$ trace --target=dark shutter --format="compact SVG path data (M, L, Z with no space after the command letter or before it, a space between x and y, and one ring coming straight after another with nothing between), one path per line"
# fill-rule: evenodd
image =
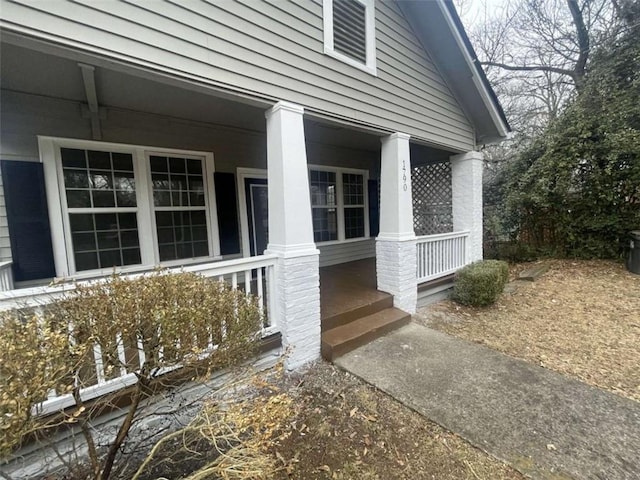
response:
M343 54L361 63L366 64L366 8L363 4L356 0L333 0L333 22L334 50Z
M240 253L240 242L238 222L236 194L236 186L235 175L232 173L215 172L214 176L217 210L221 254L225 255Z
M7 216L12 254L14 281L22 281L51 278L55 276L55 270L47 205L44 178L43 165L37 162L1 161L0 165L2 174Z
M376 237L379 232L379 197L378 180L368 180L368 195L369 205L368 203L369 213L370 235L372 237Z

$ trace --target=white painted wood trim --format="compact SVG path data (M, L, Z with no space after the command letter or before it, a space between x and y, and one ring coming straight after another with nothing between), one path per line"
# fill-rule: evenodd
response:
M267 179L267 169L261 169L237 167L236 171L236 175L238 198L238 207L240 219L240 224L242 247L242 257L250 257L250 242L249 235L248 216L245 187L245 179L249 178L260 179Z
M320 165L311 164L307 166L309 171L314 170L332 172L336 173L336 201L338 229L338 240L334 240L323 242L316 242L317 247L355 241L364 240L370 237L369 203L368 192L369 171L360 169L348 168ZM345 239L344 207L344 195L342 177L343 173L349 173L363 175L364 219L364 236L350 239Z
M315 170L335 172L336 176L337 190L336 194L337 198L338 220L338 240L323 242L315 242L319 246L331 245L354 242L365 240L370 237L369 203L368 192L368 188L369 172L366 170L309 164L308 170ZM346 239L344 229L344 203L342 185L342 173L351 173L363 175L365 232L365 237ZM236 174L240 220L242 248L242 253L243 257L250 257L250 245L248 216L245 190L244 185L246 178L267 179L267 170L263 169L237 167Z
M334 49L333 9L333 0L323 0L323 21L324 43L324 53L342 62L359 69L374 76L377 76L376 47L375 0L354 0L360 3L365 7L366 64L361 63L339 52Z
M141 250L141 257L142 263L150 265L157 264L157 257L158 245L156 231L155 216L150 208L138 210L138 223L139 231L149 232L149 235L139 235L139 242ZM134 175L139 174L140 189L136 185L136 196L138 205L142 205L146 204L153 207L153 196L149 158L142 149L136 149L134 153Z
M65 191L60 152L61 148L97 149L132 154L134 174L136 185L136 207L118 208L117 211L135 211L138 224L141 265L115 268L117 272L126 273L160 264L156 231L149 163L150 155L178 155L203 161L203 178L205 193L205 209L208 219L208 237L210 256L191 259L183 259L161 263L165 266L185 265L220 258L220 245L213 175L215 168L213 152L196 151L87 140L42 136L38 136L40 160L43 164L56 276L61 278L78 277L92 277L112 273L114 269L100 269L76 273L72 241L70 233L69 214L64 197ZM95 209L86 209L88 213L95 213ZM112 209L103 209L106 213Z
M489 112L491 117L501 136L506 137L509 132L508 127L503 120L493 99L489 91L483 81L478 77L475 62L466 46L458 29L455 25L454 21L443 0L439 0L436 2L442 13L448 26L454 37L459 49L462 53L469 68L472 73L472 79L477 90Z
M56 148L51 138L43 137L38 137L38 145L40 160L43 166L50 227L51 237L56 275L61 276L68 276L69 272L67 260L65 234L60 193L58 183L57 162L55 161L56 153Z

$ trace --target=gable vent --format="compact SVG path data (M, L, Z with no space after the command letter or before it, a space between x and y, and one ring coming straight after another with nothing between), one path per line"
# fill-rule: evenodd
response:
M334 50L362 63L366 65L366 7L357 0L333 0L333 18Z

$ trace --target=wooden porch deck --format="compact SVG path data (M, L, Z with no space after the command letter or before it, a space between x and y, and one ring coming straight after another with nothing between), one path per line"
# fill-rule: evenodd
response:
M376 269L375 258L320 268L320 287L322 342L322 356L329 361L409 322L411 315L393 307L393 296L376 289Z
M323 329L326 320L340 314L390 297L387 293L381 292L376 289L376 265L375 258L361 260L320 268L320 282L321 316L323 323Z

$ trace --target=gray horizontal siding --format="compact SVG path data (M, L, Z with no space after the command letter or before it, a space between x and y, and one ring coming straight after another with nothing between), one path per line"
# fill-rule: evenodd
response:
M319 244L317 246L320 251L319 263L321 267L333 265L369 258L375 257L375 239L371 238L358 241L348 242L325 245Z
M104 141L109 142L213 152L216 170L235 173L237 167L266 169L266 142L264 134L133 111L107 108L105 119L101 122ZM0 115L3 120L0 132L0 158L10 160L39 161L37 135L91 140L91 132L89 121L80 115L80 105L76 102L6 91L2 90L0 100ZM312 164L362 169L368 171L370 178L378 178L379 153L312 142L307 145L308 162ZM375 256L375 246L372 239L367 241L321 246L321 262L323 266ZM6 221L6 212L0 177L0 261L10 260L9 233Z
M392 131L402 131L429 142L464 152L473 148L474 131L430 58L418 41L394 1L376 1L378 75L375 77L323 54L322 5L318 0L280 1L233 1L197 2L132 0L128 1L94 2L88 0L44 2L28 2L21 0L1 0L4 26L11 28L25 27L29 33L43 36L108 55L154 66L274 100L283 99L299 103L314 111L354 120Z

